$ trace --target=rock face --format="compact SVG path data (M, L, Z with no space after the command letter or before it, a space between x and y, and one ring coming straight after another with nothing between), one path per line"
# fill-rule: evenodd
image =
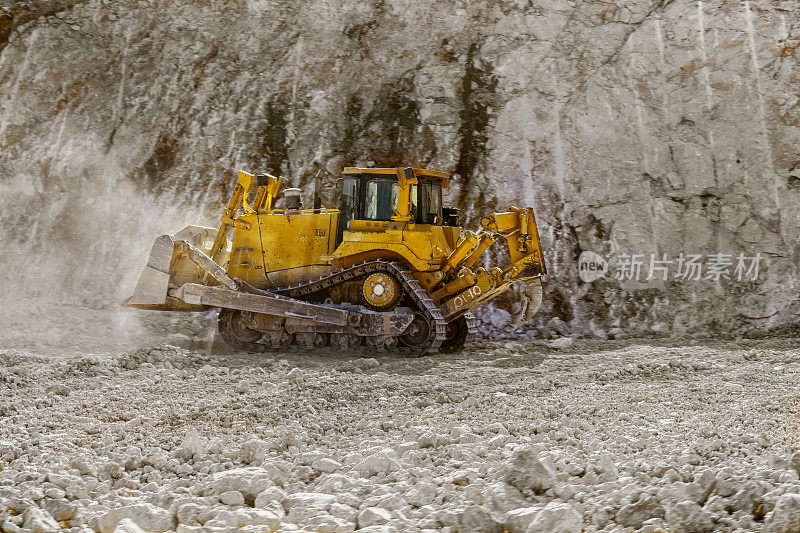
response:
M21 253L2 256L3 293L12 297L61 293L91 304L116 302L131 289L154 236L189 223L214 223L237 168L282 173L292 185L305 185L318 167L337 173L344 165L422 165L455 173L447 199L461 207L472 224L479 213L525 203L535 206L551 272L540 322L559 315L577 332L620 327L641 334L780 325L796 312L800 177L797 78L798 12L793 2L620 1L599 3L553 0L538 2L343 2L339 8L321 0L286 3L255 0L220 3L177 1L150 11L129 0L110 3L81 0L11 1L0 7L0 237ZM591 251L610 261L606 276L590 283L579 281L577 259L582 251ZM704 254L701 280L677 278L680 254ZM737 253L763 257L755 282L737 281ZM648 282L650 253L660 260L667 254L667 281L658 268ZM627 254L642 254L640 280L624 267ZM769 321L738 321L739 316L761 317L782 311ZM733 279L714 279L713 261Z

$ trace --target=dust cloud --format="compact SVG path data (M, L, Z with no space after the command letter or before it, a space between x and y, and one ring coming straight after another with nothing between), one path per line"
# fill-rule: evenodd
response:
M146 261L153 240L157 235L175 232L190 223L214 224L214 218L185 190L173 189L160 195L143 189L125 175L117 153L103 153L102 148L82 146L69 149L62 148L57 163L44 175L33 170L15 175L8 181L0 182L0 242L4 244L0 262L0 318L5 326L0 334L6 346L33 346L43 349L86 351L135 346L145 342L168 338L169 331L157 332L154 324L195 320L195 314L171 317L159 312L143 312L122 307L121 303L131 292Z

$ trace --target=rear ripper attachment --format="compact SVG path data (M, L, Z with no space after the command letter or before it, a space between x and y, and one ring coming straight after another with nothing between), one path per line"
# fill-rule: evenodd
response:
M542 302L541 277L545 271L533 209L509 207L508 211L485 216L477 233L461 229L458 209L442 207L442 188L447 186L448 174L417 168L350 168L336 182L336 209L322 208L318 197L320 177L315 178L314 209L303 209L300 189L286 189L279 207L280 177L239 172L237 183L218 229L190 226L175 234L158 236L134 292L124 305L145 309L195 311L219 308L218 329L225 342L237 349L258 352L296 347L305 351L329 346L346 352L362 345L371 350L395 350L414 355L437 351L450 354L462 348L475 323L468 311L498 296L517 280L526 284L518 327L533 316ZM506 240L511 264L505 268L474 267L478 259L498 238Z

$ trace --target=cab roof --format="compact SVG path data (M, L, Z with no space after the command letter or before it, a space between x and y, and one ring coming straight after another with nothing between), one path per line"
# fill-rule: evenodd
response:
M345 167L342 174L359 174L363 173L376 174L386 174L397 175L397 169L393 168L374 168L352 167ZM419 168L413 168L415 175L421 177L426 177L435 178L441 180L443 188L447 186L447 179L449 178L449 174L444 172Z

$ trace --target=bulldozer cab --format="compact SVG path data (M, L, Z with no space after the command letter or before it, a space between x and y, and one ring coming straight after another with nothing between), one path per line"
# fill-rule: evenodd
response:
M340 214L337 244L341 241L343 231L349 230L351 220L380 221L392 221L434 225L442 225L442 190L447 174L419 169L374 169L346 168L337 185L337 204Z

